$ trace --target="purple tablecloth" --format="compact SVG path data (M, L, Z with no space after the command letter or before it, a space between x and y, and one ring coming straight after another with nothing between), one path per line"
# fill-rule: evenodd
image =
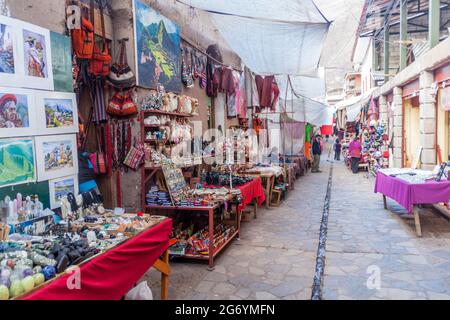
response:
M375 187L375 193L380 193L396 201L411 213L413 212L413 206L419 204L433 204L443 202L448 202L450 199L450 181L440 181L442 182L431 181L420 184L411 184L404 180L395 177L391 177L379 172L377 175Z

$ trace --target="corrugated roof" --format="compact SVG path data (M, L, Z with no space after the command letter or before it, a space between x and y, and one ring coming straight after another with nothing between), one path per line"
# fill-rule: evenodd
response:
M400 24L400 0L366 0L366 1L361 18L358 31L359 35L363 37L368 36L372 36L380 33L380 30L383 30L386 19L389 18L390 26L394 26ZM408 20L412 20L423 16L428 15L429 5L429 0L406 0L408 3ZM450 7L450 3L441 0L441 9Z

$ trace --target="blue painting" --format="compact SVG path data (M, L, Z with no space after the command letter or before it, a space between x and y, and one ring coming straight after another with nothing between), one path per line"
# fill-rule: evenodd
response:
M0 73L15 74L14 48L14 37L12 32L12 28L8 25L0 24Z
M181 78L181 60L180 37L179 26L147 5L142 3L138 0L134 0L135 28L137 73L138 77L138 85L142 87L155 89L160 85L164 86L166 91L177 92L181 92L182 85Z

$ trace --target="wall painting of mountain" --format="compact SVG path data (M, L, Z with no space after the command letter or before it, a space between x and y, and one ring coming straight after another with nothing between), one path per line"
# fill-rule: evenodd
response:
M34 147L33 140L28 138L21 139L0 139L0 187L11 185L22 184L35 181L35 170Z
M180 37L179 26L147 5L138 0L134 0L134 16L135 26L136 56L138 85L147 88L156 89L159 84L164 86L166 91L181 92L182 87L181 78L181 60Z

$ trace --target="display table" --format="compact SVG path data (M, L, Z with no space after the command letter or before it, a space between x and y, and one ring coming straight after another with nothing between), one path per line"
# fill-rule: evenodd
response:
M172 219L167 219L125 241L117 246L90 259L81 264L79 271L81 288L70 290L68 284L75 275L64 273L19 298L25 300L120 300L152 266L162 272L161 299L168 299L168 278L170 271L168 259L169 238L172 231Z
M308 162L307 158L303 155L285 155L286 159L291 162L297 164L298 167L297 168L295 173L298 178L298 176L302 176L307 173L308 167Z
M262 185L260 177L256 177L254 180L242 186L235 187L240 190L243 198L242 204L238 206L241 212L244 208L255 200L258 206L262 205L266 199L265 191Z
M236 215L236 232L222 245L218 247L214 247L214 232L215 228L214 219L214 212L224 207L224 203L220 203L213 206L203 207L185 207L163 206L146 206L145 209L150 210L172 211L176 211L178 213L203 213L208 215L208 224L209 242L209 246L208 255L188 254L181 256L182 258L198 260L207 260L209 264L209 270L214 270L214 260L217 255L235 238L239 238L240 228L240 212L239 206L237 206Z
M381 193L383 196L385 210L387 207L386 196L394 200L407 210L409 214L414 214L415 224L417 235L421 237L421 229L418 205L423 204L434 204L443 202L445 203L450 200L450 181L443 181L439 182L433 181L428 181L424 183L417 184L413 184L399 178L389 176L379 171L377 174L375 186L375 193Z
M242 172L243 175L258 178L260 178L260 180L263 187L265 185L264 189L265 195L266 208L269 208L270 206L271 201L272 197L272 191L274 187L276 177L274 173L268 172L263 172L265 173L259 172Z

